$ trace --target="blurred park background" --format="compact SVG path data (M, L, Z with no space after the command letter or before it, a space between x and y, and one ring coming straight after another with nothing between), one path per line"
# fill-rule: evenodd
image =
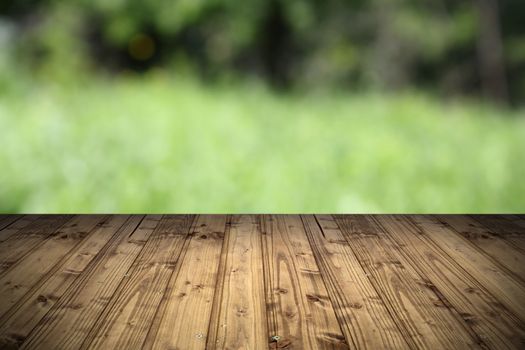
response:
M0 212L9 212L370 212L525 212L525 0L367 0L1 0L0 5Z

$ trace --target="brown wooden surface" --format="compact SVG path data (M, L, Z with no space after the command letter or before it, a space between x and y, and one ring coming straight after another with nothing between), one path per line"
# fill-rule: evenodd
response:
M0 349L368 349L525 349L525 217L521 215L23 215L0 215Z

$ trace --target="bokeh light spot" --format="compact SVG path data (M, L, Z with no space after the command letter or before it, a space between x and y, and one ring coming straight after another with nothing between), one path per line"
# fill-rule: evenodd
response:
M155 43L153 39L149 36L143 33L139 33L132 38L129 43L128 48L129 53L135 60L145 61L149 59L154 55L155 51Z

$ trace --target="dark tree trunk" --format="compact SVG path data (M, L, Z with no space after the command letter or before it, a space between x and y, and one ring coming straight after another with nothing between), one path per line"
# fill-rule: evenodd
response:
M507 82L505 74L505 66L503 54L503 48L500 25L498 0L474 0L478 11L480 28L478 40L478 57L479 61L481 82L484 94L489 98L500 103L507 103L508 99Z
M291 31L284 15L282 6L278 0L272 0L270 3L268 13L262 25L261 38L261 45L260 49L263 68L266 75L274 86L280 88L288 87L290 80L290 66L292 50L291 45Z

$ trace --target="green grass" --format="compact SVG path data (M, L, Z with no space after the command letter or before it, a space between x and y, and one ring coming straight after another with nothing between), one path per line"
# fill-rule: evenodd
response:
M523 212L525 207L525 111L506 112L472 103L447 103L413 93L388 96L370 93L339 94L277 95L257 85L217 86L206 87L191 80L147 77L140 79L119 79L112 82L98 80L76 87L44 85L25 86L0 93L0 211L11 212L395 212Z

